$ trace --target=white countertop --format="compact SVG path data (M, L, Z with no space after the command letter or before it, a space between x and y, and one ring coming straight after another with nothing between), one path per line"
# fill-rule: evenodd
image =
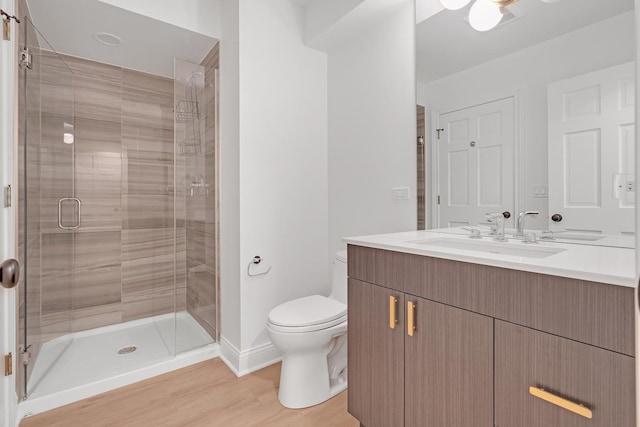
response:
M475 249L471 250L430 245L428 239L436 239L442 242L463 246L467 241L472 245L496 243L489 236L478 239L471 239L466 235L452 233L448 230L414 231L344 238L344 243L368 247L492 266L604 283L635 288L636 284L635 273L635 249L578 244L569 244L553 242L541 242L530 245L518 240L512 240L498 244L505 248L540 250L563 250L561 252L540 258L482 251Z

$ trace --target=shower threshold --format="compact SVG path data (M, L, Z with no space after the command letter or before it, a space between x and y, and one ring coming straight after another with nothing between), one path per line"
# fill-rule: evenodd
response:
M47 342L42 347L36 361L28 386L29 397L19 405L19 418L30 416L127 385L219 356L219 346L188 312L178 312L122 323L66 335Z

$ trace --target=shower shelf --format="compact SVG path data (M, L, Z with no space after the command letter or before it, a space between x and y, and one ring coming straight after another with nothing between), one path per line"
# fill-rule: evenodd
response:
M201 143L200 139L187 139L179 144L180 155L187 156L195 156L201 154Z
M178 102L176 106L175 113L175 118L176 122L181 123L187 123L191 122L200 118L199 110L199 106L198 102L192 101L188 101L184 100Z

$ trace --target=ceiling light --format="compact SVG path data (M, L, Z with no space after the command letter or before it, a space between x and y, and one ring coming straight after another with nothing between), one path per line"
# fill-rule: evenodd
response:
M122 38L121 38L116 35L110 33L102 32L98 32L94 34L94 38L99 42L103 44L108 46L115 47L122 46L123 42Z
M442 5L447 9L452 10L457 10L462 8L469 4L471 0L440 0Z
M503 14L498 5L491 0L476 0L469 12L469 23L476 31L487 31L492 29L499 24L503 16Z
M506 9L505 8L519 0L476 0L469 10L469 22L473 28L479 31L487 31L496 27L501 21ZM466 6L472 0L440 0L441 4L447 9L454 10L460 9ZM540 0L546 3L554 3L561 0Z

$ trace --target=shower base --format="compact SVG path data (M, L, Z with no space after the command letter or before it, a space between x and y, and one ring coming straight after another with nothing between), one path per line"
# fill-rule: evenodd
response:
M19 405L18 415L20 419L168 372L219 356L219 346L188 312L179 312L132 321L62 336L43 344L34 366L28 385L28 398Z

